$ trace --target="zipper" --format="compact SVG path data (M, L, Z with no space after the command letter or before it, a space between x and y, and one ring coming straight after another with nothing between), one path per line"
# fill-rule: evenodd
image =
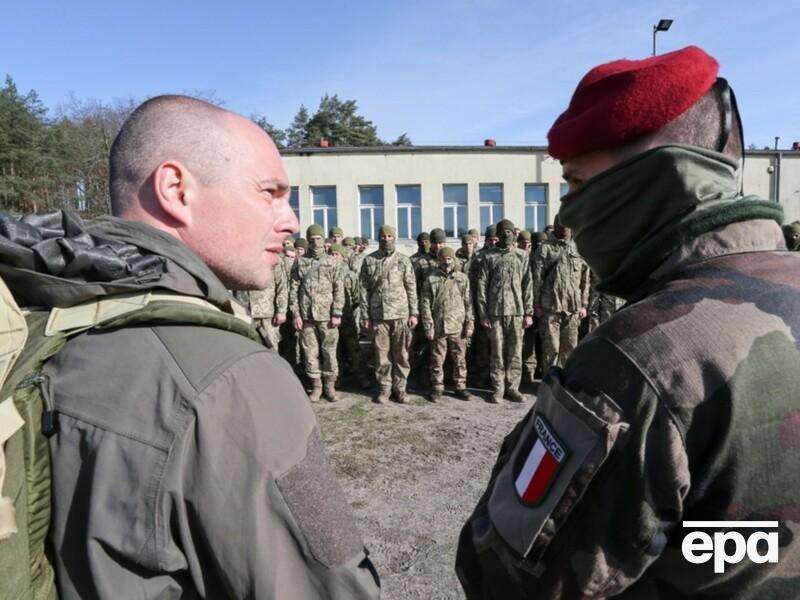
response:
M39 373L34 373L23 379L16 387L17 390L28 387L38 386L43 403L43 409L41 421L41 433L48 438L55 434L58 430L58 424L57 413L52 399L50 379L46 375Z

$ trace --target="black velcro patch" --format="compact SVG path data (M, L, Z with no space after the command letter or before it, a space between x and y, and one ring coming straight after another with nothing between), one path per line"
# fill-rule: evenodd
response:
M362 552L364 546L350 508L328 464L318 430L316 426L309 437L307 453L304 459L275 482L304 536L314 558L328 567L343 564Z

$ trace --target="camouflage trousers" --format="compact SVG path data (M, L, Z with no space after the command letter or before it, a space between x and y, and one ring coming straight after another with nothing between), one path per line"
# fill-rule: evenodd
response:
M453 366L453 379L456 389L464 389L466 385L467 370L466 363L466 339L459 334L451 334L429 341L430 351L430 382L433 390L444 390L444 365L448 352Z
M363 370L363 362L359 340L359 336L355 321L349 317L343 317L339 337L339 349L343 360L348 366L348 370L344 373L352 377L358 377L362 376Z
M373 326L373 344L376 369L376 378L380 388L387 388L391 386L395 391L405 391L407 379L410 371L409 358L409 348L411 333L406 323L406 319L395 319L375 322Z
M564 313L545 313L539 320L539 328L542 338L543 373L553 366L564 366L567 358L577 345L579 328L581 319L577 313L570 314Z
M490 366L490 377L493 391L502 393L505 389L518 390L521 381L523 333L522 316L500 316L491 318L491 327L488 331L491 349Z
M299 370L299 366L301 359L301 352L299 335L294 328L293 320L290 317L285 323L280 326L280 330L279 353L292 367L297 373Z
M540 349L536 347L540 345L537 343L538 333L538 328L535 324L524 330L523 339L522 362L524 375L532 380L534 378L539 361L538 353Z
M281 338L279 327L273 325L272 318L267 318L263 319L259 318L254 318L253 321L263 341L265 346L277 352Z
M300 337L300 341L304 357L305 370L307 377L313 380L324 378L336 378L338 374L337 351L339 332L338 328L329 327L329 321L305 321Z

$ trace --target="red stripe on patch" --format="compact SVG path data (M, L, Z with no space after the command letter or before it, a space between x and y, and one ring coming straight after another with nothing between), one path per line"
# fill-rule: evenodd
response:
M546 452L541 461L522 498L523 502L535 504L539 502L544 493L547 489L555 471L559 463L550 452Z

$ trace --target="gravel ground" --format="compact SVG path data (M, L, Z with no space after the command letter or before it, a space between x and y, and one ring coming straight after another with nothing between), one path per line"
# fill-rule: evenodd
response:
M424 397L412 394L408 405L375 405L366 395L340 392L336 403L321 402L314 405L333 467L357 517L363 536L382 579L383 597L389 600L424 599L452 599L464 597L453 570L457 540L461 527L484 490L502 439L526 413L533 400L532 389L523 389L531 399L522 405L506 401L496 406L479 399L468 403L447 395L441 403L431 404Z

